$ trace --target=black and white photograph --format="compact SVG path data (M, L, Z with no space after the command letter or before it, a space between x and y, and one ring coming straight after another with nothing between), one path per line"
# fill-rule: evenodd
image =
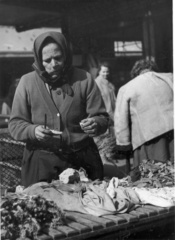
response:
M173 0L0 0L0 220L0 240L175 240L175 179L174 156L174 34L174 16L175 6Z

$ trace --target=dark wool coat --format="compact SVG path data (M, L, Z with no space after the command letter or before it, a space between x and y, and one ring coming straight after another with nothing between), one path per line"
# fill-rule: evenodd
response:
M65 67L66 71L62 72L62 79L57 80L61 83L58 88L63 92L62 86L66 86L72 90L72 94L65 94L61 104L59 107L55 104L46 86L47 81L47 74L43 69L39 60L40 52L43 41L49 36L55 37L54 40L61 45L64 55L69 56L63 35L51 34L47 33L35 41L34 47L35 59L34 67L35 71L27 74L22 77L16 91L13 103L11 117L9 123L9 131L14 139L24 141L27 143L23 158L22 169L22 185L27 186L38 181L53 178L53 169L57 168L61 171L67 167L67 163L57 156L52 152L46 151L45 146L43 148L41 142L38 142L35 136L35 128L39 125L44 125L44 116L47 115L47 126L52 129L56 129L62 131L62 145L67 148L71 147L72 144L79 143L77 147L81 148L86 139L89 139L88 135L82 131L79 124L81 120L90 117L94 117L98 125L98 134L104 133L107 129L108 121L104 104L99 89L91 77L90 74L83 70L72 67L70 61L67 60ZM60 139L55 137L55 141L46 143L51 147L55 144L59 150L60 144ZM59 112L60 117L56 116Z
M9 126L10 133L14 139L24 141L31 140L35 140L35 127L39 125L44 125L44 115L47 114L47 126L52 129L57 129L63 131L62 138L66 145L79 141L88 137L81 129L79 122L88 117L94 117L99 126L99 133L103 133L106 129L107 125L107 119L104 104L97 86L89 74L83 70L77 69L75 68L73 72L72 78L69 84L73 90L74 94L70 96L66 94L60 109L56 107L45 85L36 72L32 72L23 76L20 81L15 94ZM60 122L57 116L58 112L60 115Z

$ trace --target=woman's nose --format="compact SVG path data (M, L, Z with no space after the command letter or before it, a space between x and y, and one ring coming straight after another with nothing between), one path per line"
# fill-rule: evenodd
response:
M57 61L54 59L53 58L51 62L52 66L54 66L58 65Z

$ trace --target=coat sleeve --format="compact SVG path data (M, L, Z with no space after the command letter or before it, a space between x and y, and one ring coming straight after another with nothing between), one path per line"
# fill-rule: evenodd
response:
M83 97L84 96L86 96L86 110L88 117L89 118L93 117L98 125L97 135L104 133L107 129L108 127L109 117L106 111L103 99L102 99L100 91L97 85L93 79L91 78L90 74L87 73L87 77L88 77L86 81L82 83L82 88L81 88Z
M9 131L10 133L13 138L20 141L25 141L35 139L35 128L37 125L32 124L31 120L30 101L29 95L28 93L25 79L23 77L20 81L16 90L12 106L12 111L10 116L9 127L8 125Z
M130 100L126 95L126 93L125 88L121 87L118 92L117 98L116 99L116 103L114 115L114 125L116 140L116 142L118 150L125 151L131 150L131 133L130 114Z

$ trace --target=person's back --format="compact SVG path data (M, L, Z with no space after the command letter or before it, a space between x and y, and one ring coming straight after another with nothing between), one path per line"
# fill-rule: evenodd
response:
M117 135L117 144L121 144L128 135L129 129L129 125L126 129L126 121L129 122L125 117L126 112L128 108L127 103L129 103L129 109L131 118L132 126L132 145L134 149L141 145L145 142L150 140L172 129L173 129L173 91L170 87L165 78L160 74L152 72L148 72L139 76L132 80L127 84L120 88L118 95L118 100L120 97L120 103L117 102L115 117L116 121L116 131L119 125L120 130L118 130Z
M158 73L149 69L140 74L128 83L121 87L119 90L116 103L115 118L115 125L116 141L117 145L122 146L127 146L131 145L135 153L138 148L145 147L145 143L148 147L150 141L157 138L170 131L173 130L174 125L173 114L173 75L170 73ZM147 152L141 156L141 159L137 160L137 163L145 157L148 158L151 156L160 160L161 156L156 157L155 151L153 150L154 154L148 154ZM165 161L165 156L167 156L167 153L163 158Z

